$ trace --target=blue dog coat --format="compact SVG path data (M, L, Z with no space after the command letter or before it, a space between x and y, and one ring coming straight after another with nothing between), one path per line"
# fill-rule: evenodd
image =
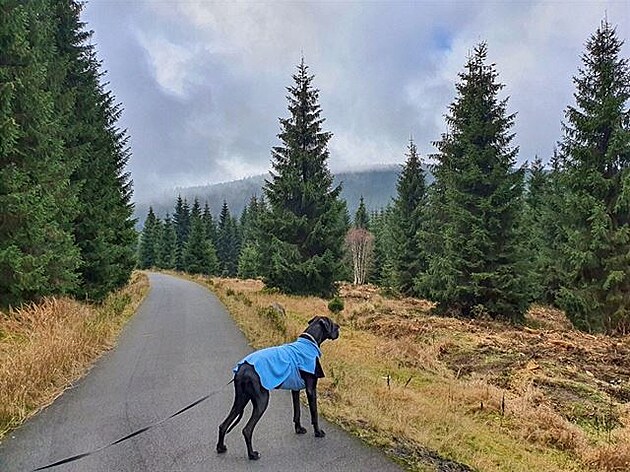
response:
M240 365L247 363L253 366L259 377L264 388L271 390L278 388L290 390L300 390L305 388L305 383L300 374L300 370L312 374L316 374L317 359L322 355L319 346L313 341L300 337L294 342L267 348L251 353L236 365L232 371L236 373Z

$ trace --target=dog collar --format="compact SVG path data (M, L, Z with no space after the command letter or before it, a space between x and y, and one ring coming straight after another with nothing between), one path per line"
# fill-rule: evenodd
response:
M308 333L306 332L302 332L300 336L302 337L306 337L310 340L313 341L317 346L318 344L314 337Z

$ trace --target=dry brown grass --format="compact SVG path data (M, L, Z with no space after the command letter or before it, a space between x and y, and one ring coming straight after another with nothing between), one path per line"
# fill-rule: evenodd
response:
M464 470L455 468L445 469L443 459L451 459L481 471L630 471L630 338L595 337L574 331L562 313L537 306L528 314L528 327L516 327L491 321L476 321L430 316L431 303L412 299L393 300L382 297L376 288L341 287L346 309L336 318L342 327L340 340L323 344L323 362L327 375L319 386L320 408L323 415L391 454L410 470ZM254 347L258 348L290 340L301 332L310 316L328 313L325 299L296 297L265 291L261 282L230 279L206 281L222 299ZM264 313L275 302L286 308L285 330L280 332Z
M608 472L626 472L629 470L630 458L630 431L628 427L623 430L617 432L613 442L596 447L588 448L584 453L584 460L591 466L597 470Z
M135 311L147 293L149 285L147 275L135 272L129 285L111 295L99 306L88 305L66 298L46 298L41 302L0 314L0 438L10 430L18 426L30 416L50 403L72 383L85 374L94 361L106 350L112 347L123 325Z

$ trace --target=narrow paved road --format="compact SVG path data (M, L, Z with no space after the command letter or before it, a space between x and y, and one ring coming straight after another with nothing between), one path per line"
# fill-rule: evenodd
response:
M211 391L222 390L207 401L173 419L129 440L77 461L52 468L54 472L123 471L275 471L397 471L401 470L379 453L326 422L321 426L327 433L326 438L316 439L309 428L308 435L298 436L293 433L290 393L282 391L272 392L270 406L254 433L254 444L263 457L257 462L248 461L240 429L245 421L227 437L228 452L220 456L214 451L217 427L229 410L233 395L233 386L222 387L231 379L231 367L251 349L223 306L213 294L196 284L161 274L150 274L151 292L123 333L116 348L101 359L89 374L44 411L8 436L0 446L0 472L27 471L60 459L98 448L150 423L156 422ZM303 410L304 423L309 424L309 414Z

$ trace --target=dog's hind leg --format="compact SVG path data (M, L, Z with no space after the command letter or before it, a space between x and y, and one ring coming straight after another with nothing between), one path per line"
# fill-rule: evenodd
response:
M249 460L256 460L260 458L260 455L258 451L254 451L252 445L252 438L253 430L267 408L269 400L269 391L261 387L259 394L252 397L253 409L252 414L242 432L245 439Z
M227 417L219 427L219 434L216 449L218 453L223 453L227 451L227 448L224 442L225 435L231 431L240 421L243 415L244 409L250 398L243 389L241 381L235 380L234 384L235 386L235 396L233 405Z

